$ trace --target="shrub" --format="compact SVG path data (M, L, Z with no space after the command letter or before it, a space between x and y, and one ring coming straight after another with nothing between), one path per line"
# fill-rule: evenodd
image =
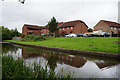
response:
M23 36L25 37L20 40L22 41L42 41L47 39L43 36L41 35L25 35L27 36Z

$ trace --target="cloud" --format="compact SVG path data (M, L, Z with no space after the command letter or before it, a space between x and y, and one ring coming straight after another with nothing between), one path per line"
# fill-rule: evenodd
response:
M120 2L119 0L118 9L118 14L119 24L120 22Z
M0 26L2 26L2 5L0 0Z
M11 29L17 27L20 32L22 32L22 27L25 23L39 25L46 25L49 20L54 16L56 17L56 18L59 22L75 20L81 20L85 22L88 26L92 28L98 21L102 19L107 20L117 21L118 15L118 2L119 0L84 0L49 0L26 0L25 3L26 4L21 4L15 0L12 1L14 2L9 2L12 0L7 0L4 2L2 2L3 7L2 5L3 21L3 25Z

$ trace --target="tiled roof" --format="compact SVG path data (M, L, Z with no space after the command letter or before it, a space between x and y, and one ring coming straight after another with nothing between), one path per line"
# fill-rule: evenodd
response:
M62 25L59 27L69 27L67 26L72 27L73 27L80 23L83 23L88 27L83 21L79 20L74 20L76 21L72 21L66 22Z
M59 22L58 25L58 27L63 24L63 22ZM49 27L48 24L43 28L48 28Z
M43 26L31 25L27 24L23 25L28 27L26 28L31 28L38 29L42 29L43 27Z
M79 20L75 20L75 21L64 22L60 22L58 23L58 27L69 27L67 26L73 27L80 23L82 23L86 25L88 27L83 21ZM49 27L48 24L46 26L42 26L32 25L26 24L24 25L28 27L27 28L42 29L44 29Z
M109 25L113 27L120 27L120 24L115 22L103 20L100 21L103 21Z

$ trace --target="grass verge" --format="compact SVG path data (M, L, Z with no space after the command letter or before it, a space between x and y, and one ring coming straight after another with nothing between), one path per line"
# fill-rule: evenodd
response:
M61 38L56 38L48 40L41 41L37 41L33 42L28 41L12 40L8 40L6 41L13 42L26 44L37 45L50 47L61 48L69 49L78 50L88 51L103 52L117 54L118 54L118 47L119 43L115 43L118 42L118 37L104 37L106 38L102 37L69 37L65 38L67 37L63 37Z

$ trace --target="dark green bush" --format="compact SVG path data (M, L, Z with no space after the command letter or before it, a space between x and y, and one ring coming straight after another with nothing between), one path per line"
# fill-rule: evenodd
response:
M20 40L22 41L42 41L47 39L43 36L41 35L25 35L27 36L23 36L25 37Z

